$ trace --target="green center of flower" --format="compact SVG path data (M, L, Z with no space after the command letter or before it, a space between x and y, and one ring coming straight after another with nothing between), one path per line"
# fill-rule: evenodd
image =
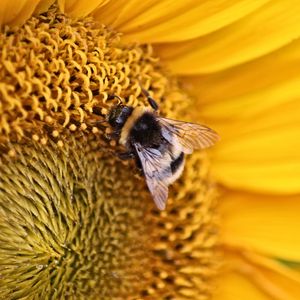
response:
M75 21L51 9L46 14L31 18L25 25L18 29L5 28L0 38L1 65L0 74L0 152L0 224L1 228L0 247L0 298L77 299L208 299L210 291L208 280L214 272L216 235L215 214L215 192L208 178L208 162L203 153L197 152L188 159L183 176L170 190L167 211L158 213L143 180L137 176L133 162L123 163L113 154L117 147L104 136L109 129L105 123L100 123L114 103L113 94L121 97L127 105L147 104L141 90L141 85L160 103L160 113L173 118L182 118L189 101L176 82L165 74L157 59L153 58L151 46L122 45L119 36L88 18Z

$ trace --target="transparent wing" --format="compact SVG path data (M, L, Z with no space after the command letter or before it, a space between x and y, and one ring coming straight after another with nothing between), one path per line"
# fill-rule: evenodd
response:
M135 143L135 147L138 155L141 162L144 174L146 179L147 185L152 195L154 201L157 207L161 210L165 209L166 203L168 196L168 187L165 183L164 179L169 178L171 175L170 163L169 165L167 161L164 161L161 153L157 149L149 148L144 148L139 144Z
M199 124L191 123L180 121L164 118L158 117L158 120L162 127L162 135L169 143L174 144L174 139L175 137L183 148L183 152L187 154L191 154L194 149L203 149L211 146L215 144L219 139L219 135L214 131L208 127Z

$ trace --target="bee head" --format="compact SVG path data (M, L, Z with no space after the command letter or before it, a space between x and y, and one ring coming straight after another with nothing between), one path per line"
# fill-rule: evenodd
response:
M131 114L133 110L133 108L129 106L122 105L118 105L114 107L113 107L110 112L108 116L108 121L110 125L114 128L122 128L128 118Z

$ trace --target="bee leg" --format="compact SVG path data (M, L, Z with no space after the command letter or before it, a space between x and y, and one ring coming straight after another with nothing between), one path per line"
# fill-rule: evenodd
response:
M111 133L105 133L105 138L109 140L118 140L119 138L119 132L113 132Z
M120 158L122 160L128 160L134 158L135 156L133 152L118 152L120 153L116 153L119 159Z

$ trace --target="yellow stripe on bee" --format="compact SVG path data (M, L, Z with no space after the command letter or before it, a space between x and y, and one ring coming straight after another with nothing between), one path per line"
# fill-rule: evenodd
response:
M138 119L146 112L153 112L153 110L149 107L145 107L139 106L135 108L134 109L132 113L128 118L123 127L121 131L121 135L119 141L120 144L125 145L128 139L128 138L130 131L135 124Z

